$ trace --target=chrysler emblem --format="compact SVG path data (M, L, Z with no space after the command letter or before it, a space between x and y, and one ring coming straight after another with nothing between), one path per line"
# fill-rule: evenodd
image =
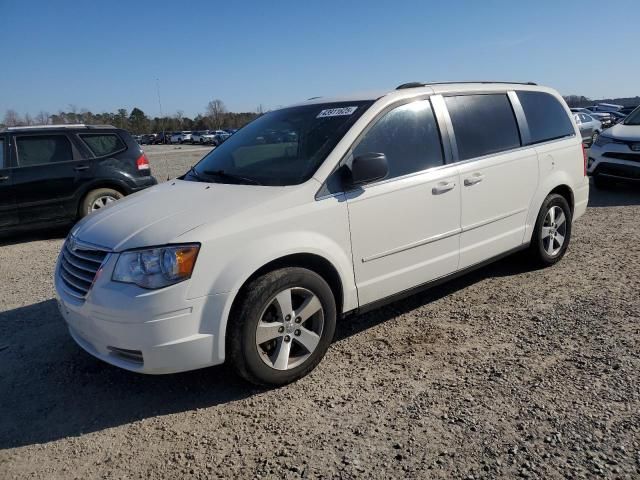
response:
M640 152L640 143L636 143L631 145L631 148L633 151Z

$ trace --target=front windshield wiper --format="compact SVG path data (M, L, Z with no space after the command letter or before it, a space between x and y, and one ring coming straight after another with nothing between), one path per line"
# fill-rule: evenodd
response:
M235 174L229 173L222 170L205 170L203 173L207 175L214 176L230 180L233 180L237 182L248 184L259 185L263 184L254 179Z
M199 181L204 182L209 181L203 177L199 174L195 168L195 166L191 166L191 167L187 173L192 175Z

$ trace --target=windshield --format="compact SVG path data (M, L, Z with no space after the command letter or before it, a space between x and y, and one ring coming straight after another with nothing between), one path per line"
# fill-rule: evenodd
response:
M623 123L626 125L640 125L640 107L638 107L628 115L625 119Z
M312 176L338 142L352 125L373 102L356 101L352 102L307 105L282 109L267 113L242 128L203 158L183 179L194 181L209 181L221 183L242 183L275 186L293 185L302 183Z

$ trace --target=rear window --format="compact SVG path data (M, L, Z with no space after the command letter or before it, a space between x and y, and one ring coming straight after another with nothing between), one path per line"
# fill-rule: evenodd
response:
M469 95L445 97L445 101L451 118L458 148L459 160L464 160L513 149L521 146L520 136L514 113L507 95L503 94L480 94L476 95Z
M65 135L49 135L37 136L24 136L16 138L16 142L18 157L18 165L23 167L28 166L68 161L73 160L73 156L70 141Z
M123 150L127 147L117 134L81 134L80 137L95 156L99 157L109 155Z
M552 140L574 135L575 133L573 125L565 109L555 97L547 93L541 92L518 91L517 94L525 114L530 132L530 143L533 144Z

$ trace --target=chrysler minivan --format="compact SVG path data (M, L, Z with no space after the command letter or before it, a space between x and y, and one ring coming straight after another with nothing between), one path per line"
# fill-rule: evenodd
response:
M132 371L154 374L178 372L230 362L243 377L258 384L282 385L304 376L318 364L332 342L337 320L414 292L520 250L527 250L534 260L545 267L561 260L570 242L573 221L586 211L589 187L581 136L568 108L556 91L533 84L484 82L466 83L411 83L377 95L314 99L264 114L234 134L182 176L114 203L78 222L63 245L54 275L60 310L75 341L89 353L109 363Z

